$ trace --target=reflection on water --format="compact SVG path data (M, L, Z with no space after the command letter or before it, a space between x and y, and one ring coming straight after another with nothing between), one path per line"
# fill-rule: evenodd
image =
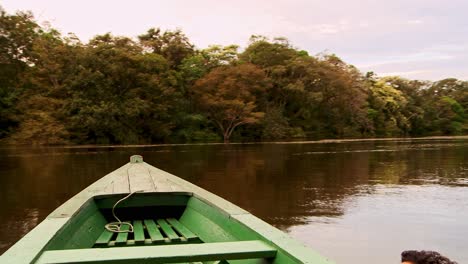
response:
M283 230L339 263L398 263L399 254L402 250L411 248L439 250L461 263L468 262L468 177L468 140L400 140L396 141L381 141L284 144L190 145L139 147L25 148L0 148L0 197L2 204L0 211L0 221L8 227L0 229L0 253L5 250L67 199L107 173L124 164L132 154L142 154L147 162L188 180L233 202Z
M334 256L336 263L399 263L399 257L398 253L408 249L432 249L440 251L461 263L466 263L468 246L467 242L468 234L468 197L466 187L422 186L417 185L401 186L392 186L378 185L373 187L372 195L365 193L355 195L344 200L343 205L345 212L342 217L327 218L319 217L308 217L307 224L292 226L287 229L289 233L311 247L328 256Z

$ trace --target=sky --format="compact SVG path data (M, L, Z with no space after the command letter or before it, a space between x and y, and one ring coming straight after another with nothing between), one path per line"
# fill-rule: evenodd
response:
M68 1L60 0L1 0L0 4L7 12L11 13L17 10L31 10L39 22L47 21L64 34L74 32L81 40L86 41L96 35L110 32L115 35L135 37L152 27L159 27L163 29L173 29L180 28L199 49L214 44L226 45L235 44L245 47L251 34L288 38L294 47L306 50L313 55L323 52L334 53L347 62L354 65L364 72L373 71L380 76L397 75L412 79L435 80L451 77L468 80L468 0L284 0L241 0L233 1L211 0L184 1L178 0L131 0L93 0Z

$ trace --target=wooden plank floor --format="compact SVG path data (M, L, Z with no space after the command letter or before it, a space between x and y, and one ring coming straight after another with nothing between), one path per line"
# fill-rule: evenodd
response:
M163 236L159 230L154 220L148 219L146 220L144 220L145 226L145 228L150 237L150 239L152 243L157 242L162 242L164 241L164 237Z
M104 229L103 231L96 241L94 247L100 248L105 247L141 245L145 244L148 245L155 245L189 243L198 243L202 242L198 236L176 219L172 218L168 219L162 219L152 220L154 219L136 220L132 221L134 228L134 233L113 233ZM123 225L122 230L128 230L129 225Z
M133 222L134 232L134 239L136 244L143 244L145 240L144 228L143 224L141 220L137 220Z

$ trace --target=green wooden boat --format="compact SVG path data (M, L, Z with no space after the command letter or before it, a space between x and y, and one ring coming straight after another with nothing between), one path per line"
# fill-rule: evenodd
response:
M0 263L183 263L305 263L324 264L330 262L280 231L233 204L195 185L145 163L140 155L130 157L130 162L91 185L60 206L42 222L1 256ZM116 226L108 223L121 220L127 223Z

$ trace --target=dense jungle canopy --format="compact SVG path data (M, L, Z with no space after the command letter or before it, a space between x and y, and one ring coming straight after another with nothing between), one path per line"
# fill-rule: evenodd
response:
M96 36L85 44L72 34L64 35L49 26L40 26L30 12L7 13L0 9L0 139L4 143L48 144L128 144L174 142L250 141L259 140L377 137L450 135L466 134L468 130L468 81L449 78L434 82L393 77L379 77L371 72L363 73L334 54L309 55L307 51L297 49L284 38L271 39L261 36L252 36L247 47L241 50L237 45L223 46L215 45L198 50L181 30L166 31L153 27L136 39L108 34Z

